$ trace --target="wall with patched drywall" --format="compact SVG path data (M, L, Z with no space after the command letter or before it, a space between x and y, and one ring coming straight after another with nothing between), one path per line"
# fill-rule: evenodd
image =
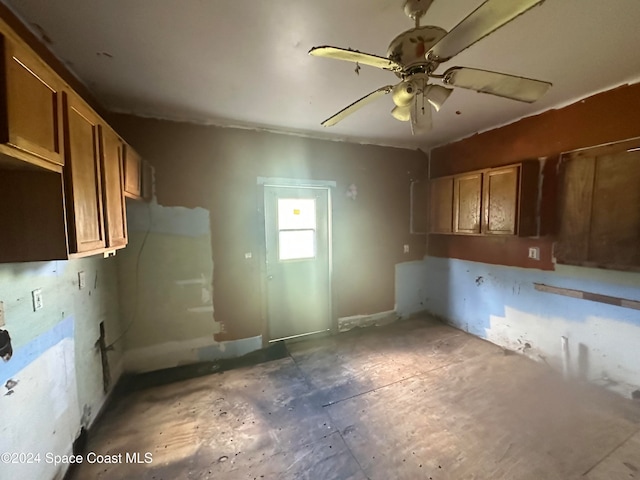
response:
M563 152L619 141L640 136L640 124L635 120L640 106L640 84L624 86L598 94L557 110L553 110L431 150L430 173L432 178L515 163L538 158L542 171L538 202L539 237L526 237L491 235L429 235L425 268L428 274L425 281L427 309L460 328L509 349L515 350L564 371L569 375L605 385L627 396L640 387L640 348L640 310L543 292L535 289L535 283L613 297L640 301L640 273L557 265L553 257L553 248L558 229L559 159ZM540 260L528 258L528 247L540 247Z
M47 453L62 455L71 453L72 445L83 427L91 426L107 397L104 390L102 357L100 346L100 323L104 323L105 346L115 342L107 352L110 389L117 382L122 371L122 342L118 341L121 331L119 320L116 265L115 260L93 257L77 260L0 265L0 299L4 306L6 324L3 328L10 332L14 351L11 360L0 363L0 452L31 452L41 454L41 462L2 464L0 478L59 478L68 465L53 465L44 460ZM31 292L41 288L44 307L34 312ZM84 272L85 286L80 290L78 272Z
M129 246L118 254L118 286L120 294L122 318L125 334L125 370L132 372L143 372L229 357L239 356L262 347L262 338L257 336L239 341L217 342L213 336L221 332L221 325L215 320L212 279L214 269L211 250L211 232L209 212L202 208L166 207L154 202L149 203L127 200L127 210L129 233Z
M214 319L224 327L215 339L223 341L257 337L264 331L263 273L264 223L262 212L263 194L257 183L258 177L334 181L336 186L332 196L333 218L333 253L332 296L334 320L393 311L395 301L395 267L398 263L423 259L426 236L410 233L410 181L426 178L427 157L423 152L369 145L349 144L266 132L198 125L116 114L112 120L118 131L156 168L156 188L158 203L166 207L202 208L208 211L210 218L211 252L214 264L213 283ZM349 195L351 184L357 186L357 199ZM409 245L409 253L404 252L404 245Z
M586 380L609 387L628 397L640 386L640 348L640 311L633 309L538 291L533 285L537 283L619 297L640 300L640 274L558 265L555 272L494 265L455 259L430 257L425 260L425 267L428 272L426 305L429 311L446 319L455 326L508 349L517 351L562 371L566 368L569 376ZM568 350L566 361L562 346L562 336L568 340Z

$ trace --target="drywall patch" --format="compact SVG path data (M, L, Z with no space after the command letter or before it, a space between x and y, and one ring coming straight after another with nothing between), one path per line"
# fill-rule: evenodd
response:
M210 235L210 226L209 211L199 207L192 209L184 207L169 207L161 205L156 202L149 202L127 201L127 218L129 231L140 232L160 233L194 237Z
M534 360L545 362L558 371L563 371L568 377L584 379L616 391L626 397L630 396L632 391L640 386L640 374L635 366L640 362L640 353L636 347L637 339L640 335L640 328L617 320L591 315L583 322L577 323L564 319L561 312L552 317L543 317L506 306L504 317L492 316L487 330L486 339L498 345L514 350L518 350ZM524 332L533 340L523 343L517 336Z
M125 370L134 373L140 373L169 368L201 362L227 358L236 358L262 348L262 335L233 341L215 342L211 336L181 341L171 341L152 346L128 350L125 354Z
M64 339L67 338L73 339L74 331L74 322L72 317L68 317L56 325L50 330L36 337L27 343L14 349L12 358L10 362L0 363L0 383L4 384L22 370L35 361L49 349Z
M220 342L210 346L200 349L198 353L200 361L214 360L224 358L234 358L242 356L262 348L262 335L251 337L237 340Z
M426 284L429 298L428 305L430 312L444 318L453 325L510 350L518 351L538 361L544 362L559 370L563 369L562 337L566 337L570 354L567 367L569 374L610 388L626 396L640 385L640 374L637 368L640 356L634 342L640 335L640 317L637 310L575 298L549 294L535 289L535 283L550 284L564 288L596 292L600 294L640 300L640 274L560 266L556 272L550 272L493 265L455 259L427 257L429 273ZM479 286L475 280L481 276L484 280Z
M3 432L9 432L11 444L11 451L39 453L43 460L47 453L58 455L68 454L75 437L80 420L75 369L67 367L74 364L75 346L73 338L65 337L51 346L11 377L13 381L18 382L10 396L0 396L0 423ZM3 478L57 478L57 466L43 461L39 463L3 464L2 472ZM23 346L17 350L25 350Z
M423 260L399 263L395 267L395 310L400 318L407 318L417 313L424 312L427 308L427 291L426 286L429 273L427 262Z
M132 202L127 212L130 226L129 246L118 257L120 298L122 309L123 324L128 328L125 338L126 350L123 369L130 372L146 372L201 361L200 350L215 345L213 335L221 331L221 325L215 321L213 299L213 267L209 212L203 208L166 207L156 203L144 204Z

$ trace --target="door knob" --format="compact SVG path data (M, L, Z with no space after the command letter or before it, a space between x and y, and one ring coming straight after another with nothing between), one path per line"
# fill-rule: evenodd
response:
M267 278L268 280L272 280L273 279L273 275L268 275Z

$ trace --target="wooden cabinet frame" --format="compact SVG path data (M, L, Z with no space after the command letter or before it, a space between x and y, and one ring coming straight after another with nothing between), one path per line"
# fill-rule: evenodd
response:
M76 95L65 93L64 98L65 151L66 155L65 177L70 245L70 253L84 253L106 248L106 243L104 232L103 205L100 163L99 130L100 118Z
M429 227L430 233L452 233L453 223L453 194L454 190L453 177L443 177L430 181L430 204Z
M5 232L0 238L0 262L60 260L109 252L127 245L126 205L124 199L124 165L125 143L91 107L76 93L7 25L0 18L0 219ZM139 156L134 153L137 178L131 177L138 198L150 195L150 184L145 186L144 179L145 171Z
M460 234L481 234L481 215L483 204L482 187L483 189L483 172L474 172L469 174L461 175L454 177L453 222L453 232Z
M537 236L538 185L539 167L538 161L525 161L520 163L501 167L479 170L431 180L430 233L438 233L472 235L504 235ZM450 222L451 228L445 228Z
M28 46L0 34L0 76L3 80L0 84L0 153L18 157L22 160L50 170L59 170L55 167L64 165L62 114L62 93L65 84Z

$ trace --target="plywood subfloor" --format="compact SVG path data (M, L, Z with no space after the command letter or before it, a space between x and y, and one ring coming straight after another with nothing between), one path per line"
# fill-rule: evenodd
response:
M429 319L406 321L288 345L292 356L279 360L139 391L124 398L102 419L86 450L103 454L122 454L123 464L83 464L75 473L73 479L209 479L410 480L481 479L610 480L640 478L640 404L591 386L568 384L548 368L435 321ZM126 454L151 452L153 463L126 463Z

